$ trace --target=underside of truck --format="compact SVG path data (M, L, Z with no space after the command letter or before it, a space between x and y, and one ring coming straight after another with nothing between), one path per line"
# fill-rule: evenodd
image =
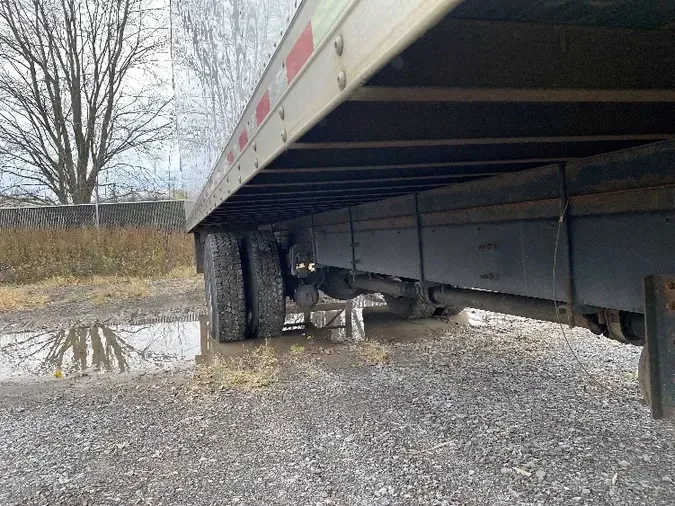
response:
M281 334L287 297L308 311L319 299L319 291L335 299L349 299L364 293L383 293L391 310L405 319L471 307L579 326L631 345L644 345L640 368L641 386L656 418L675 418L675 2L560 0L306 0L300 4L237 126L187 219L195 239L198 269L205 273L212 337L223 341Z

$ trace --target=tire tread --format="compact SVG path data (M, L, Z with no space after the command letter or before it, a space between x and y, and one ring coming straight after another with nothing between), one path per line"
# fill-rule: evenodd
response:
M211 329L211 335L221 342L229 342L243 340L245 336L246 305L244 290L244 281L238 242L234 235L227 233L213 233L208 235L205 244L205 281L208 275L215 288L215 298L209 310L217 313L218 328Z
M277 337L281 334L285 321L286 299L284 282L277 245L273 234L268 231L256 231L248 233L244 239L244 260L247 264L247 273L246 288L249 314L247 318L247 332L250 337L265 338Z

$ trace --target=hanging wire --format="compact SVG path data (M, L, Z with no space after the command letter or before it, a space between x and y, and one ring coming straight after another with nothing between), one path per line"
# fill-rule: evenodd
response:
M559 244L562 226L566 218L569 205L569 199L567 199L558 221L558 224L554 251L552 279L553 287L553 302L557 321L566 344L580 368L591 381L601 388L611 392L610 388L595 378L588 370L582 362L573 347L565 331L560 317L556 289L556 278L558 251ZM573 308L567 308L569 312Z

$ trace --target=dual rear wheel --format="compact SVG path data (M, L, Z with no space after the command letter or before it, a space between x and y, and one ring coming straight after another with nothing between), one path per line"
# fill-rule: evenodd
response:
M208 235L204 244L204 273L207 303L209 307L211 337L220 342L240 341L246 338L269 338L282 334L285 317L286 301L284 280L278 248L273 234L268 231L253 231L241 237L231 233L213 233ZM417 299L392 297L385 294L385 300L391 312L404 319L424 318L434 315L454 315L462 309L437 307ZM342 299L348 299L359 295L358 290L351 289L346 279L335 276L329 276L321 287L329 296Z
M231 233L213 233L208 235L204 244L204 274L207 303L209 307L211 337L220 342L240 341L246 338L268 338L280 335L283 328L285 315L285 287L277 245L272 232L256 231L245 234L241 239Z

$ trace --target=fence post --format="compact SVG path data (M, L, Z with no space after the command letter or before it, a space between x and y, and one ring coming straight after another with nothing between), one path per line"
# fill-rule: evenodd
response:
M98 174L95 181L95 228L100 228L99 202L99 197L98 178Z

